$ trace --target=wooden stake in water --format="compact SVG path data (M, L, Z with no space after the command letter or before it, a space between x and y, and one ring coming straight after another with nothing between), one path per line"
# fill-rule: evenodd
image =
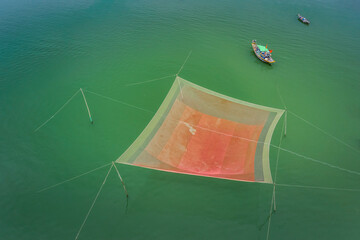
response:
M93 124L93 121L91 115L90 110L87 103L84 93L81 87L80 90L83 96L84 101L86 105L88 111L89 117L91 124Z
M125 186L125 184L120 174L120 173L117 168L114 162L112 162L113 165L116 171L121 182L123 186L124 190L125 193L127 198L128 198L128 194L127 190Z

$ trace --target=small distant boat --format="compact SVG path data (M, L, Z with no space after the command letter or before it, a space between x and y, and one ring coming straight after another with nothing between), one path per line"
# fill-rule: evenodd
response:
M267 47L267 46L258 45L256 42L256 40L253 40L252 43L252 47L256 56L262 61L270 64L275 63L275 60L272 59L271 54L272 50L268 50Z
M300 21L306 24L310 24L310 21L304 17L299 14L298 13L298 17L299 21Z

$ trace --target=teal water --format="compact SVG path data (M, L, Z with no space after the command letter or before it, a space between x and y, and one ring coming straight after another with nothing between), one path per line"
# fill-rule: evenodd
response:
M342 168L360 172L360 77L360 30L359 1L293 1L238 1L140 0L134 1L112 0L58 0L48 1L2 0L0 7L0 239L74 239L109 168L105 168L38 194L41 189L113 161L123 153L149 122L153 114L86 93L95 124L90 124L82 97L79 93L60 113L34 134L35 129L52 116L80 87L155 112L160 105L174 80L169 78L145 84L125 86L129 84L174 74L179 70L190 50L192 54L181 72L181 77L215 91L243 100L271 107L284 108L279 96L279 89L288 109L353 147L345 146L290 114L288 116L287 135L282 142L282 147ZM119 165L119 169L124 179L130 196L127 208L124 192L115 171L111 172L78 239L266 239L272 187L266 184L248 183L173 174ZM276 190L277 212L272 215L269 239L357 239L359 234L360 216L360 191L351 191L278 186ZM333 168L281 151L276 182L283 184L314 186L345 189L359 189L360 176ZM261 63L253 54L250 43L253 38L269 46L277 63L271 66ZM312 22L309 27L302 24L295 18L299 11ZM274 177L277 150L272 148L270 153L272 173ZM274 133L272 144L279 144L282 120Z

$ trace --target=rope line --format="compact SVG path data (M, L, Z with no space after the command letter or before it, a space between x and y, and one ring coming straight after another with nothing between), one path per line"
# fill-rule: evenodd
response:
M320 131L326 135L330 137L339 142L355 151L360 152L360 150L357 149L340 139L331 134L317 126L305 119L294 113L295 112L287 111L291 114L301 120L313 127Z
M343 168L315 159L311 157L306 156L295 152L281 147L276 146L276 145L250 139L238 136L234 136L230 134L227 134L210 129L190 124L183 121L179 121L180 123L185 124L185 123L195 128L201 129L219 134L236 138L252 142L259 143L266 145L268 145L272 147L277 148L281 150L305 159L313 161L326 166L334 168L339 170L358 175L360 175L360 172L350 170Z
M282 143L284 128L285 124L285 120L283 123L283 124L280 137L279 143L279 147L277 153L276 164L275 171L275 175L273 183L274 184L273 188L274 187L273 191L274 191L273 195L274 201L274 211L276 211L276 192L275 188L276 188L277 175L278 169L278 165L280 153L280 148Z
M183 94L180 82L179 78L177 78L177 82L178 82L181 95L181 96L183 100ZM177 74L176 76L178 76Z
M284 109L285 109L285 117L284 115L285 121L285 129L284 134L286 137L287 133L287 111L288 113L287 107L283 98L280 91L279 86L277 81L277 91L281 101Z
M278 150L277 154L276 165L275 172L274 183L274 185L277 179L278 164L279 160L280 150L282 142L284 129L285 123L286 122L283 122L282 131L281 129L281 134L279 142Z
M275 171L275 175L273 183L273 188L272 199L269 212L269 221L267 231L267 235L266 240L270 239L269 238L271 223L272 216L273 210L276 211L276 185L277 175L278 165L280 153L280 149L283 137L283 133L285 124L285 120L283 123L283 124L280 137L278 150L277 153L276 166Z
M93 208L98 197L99 196L102 189L106 181L111 170L113 166L114 165L111 165L107 174L102 184L99 189L95 198L88 212L87 213L85 218L75 238L75 240L77 240L82 230L82 229L86 222Z
M306 156L289 150L282 148L280 148L281 150L292 154L303 158L311 161L316 162L323 165L340 170L345 171L349 173L355 174L360 176L360 172L354 171L339 167L338 166L323 162L323 161L318 160L311 157ZM276 146L270 145L274 147Z
M143 84L156 81L171 77L173 77L176 75L174 74L172 75L166 76L154 79L144 81L140 82L131 83L124 85L127 86L131 86Z
M101 169L111 164L112 163L107 163L109 164L106 164L102 166L96 168L89 171L76 176L61 182L44 188L36 192L39 193L55 187L61 185L65 183L73 180L88 174L100 169Z
M347 191L360 192L360 189L355 189L341 188L327 187L323 187L307 185L300 185L284 184L275 184L278 186L292 187L297 188L308 188L315 189L328 190L332 190Z
M115 102L120 103L129 107L130 107L141 110L146 112L153 113L155 112L136 106L131 104L128 104L128 103L115 99L114 99L110 97L105 96L98 93L93 92L85 89L84 91L85 91L92 94L96 95Z
M192 52L192 51L191 49L188 55L183 64L179 70L176 75L180 74L180 73L182 70L184 66L188 60Z
M118 170L114 162L112 162L113 166L114 166L120 180L123 186L124 190L126 194L127 199L128 197L128 193L126 187L122 178L119 171Z
M287 107L283 98L280 91L279 86L277 83L277 91L283 106L286 111Z
M294 116L303 121L309 125L320 131L326 135L337 141L351 149L355 151L360 152L360 150L359 150L347 143L335 136L324 130L307 120L303 118L291 111L287 110L287 107L279 89L279 87L277 84L277 88L278 94L283 105L286 111L293 115ZM285 117L287 117L286 114Z
M77 94L80 90L81 89L77 90L73 96L66 101L64 105L62 105L58 111L57 111L47 120L37 128L33 131L36 132L45 125L53 118L68 104Z

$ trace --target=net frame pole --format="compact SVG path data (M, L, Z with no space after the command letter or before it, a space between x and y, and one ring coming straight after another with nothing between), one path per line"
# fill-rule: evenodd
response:
M286 136L287 132L287 114L288 110L287 109L287 105L286 105L284 100L281 94L278 83L277 81L277 91L280 98L280 99L285 111L285 127L284 136Z
M270 206L269 215L269 220L267 228L267 233L266 240L270 239L269 238L270 233L271 221L273 213L273 211L276 211L273 208L274 205L275 207L274 203L275 197L274 198L275 194L275 192L273 189L273 192Z
M280 137L278 150L277 154L276 163L275 174L273 184L273 200L272 198L273 204L273 208L276 213L276 184L277 178L278 166L280 154L280 150L283 138L284 131L286 131L286 114L284 120L283 125L281 131Z
M91 124L93 124L93 121L90 110L88 106L86 98L84 93L81 87L80 90L82 94L84 101L86 105L89 117Z
M112 162L112 164L114 167L123 186L124 190L125 193L127 198L128 198L128 192L126 188L125 184L121 176L120 172L119 172L117 167L116 166L115 162Z
M269 214L269 220L267 229L267 233L266 240L268 240L269 239L271 223L272 216L275 211L276 213L276 187L277 175L279 158L280 154L280 150L282 142L284 131L286 128L286 118L285 118L283 123L281 132L280 137L278 150L277 154L276 163L275 174L273 184L273 189L270 207Z

